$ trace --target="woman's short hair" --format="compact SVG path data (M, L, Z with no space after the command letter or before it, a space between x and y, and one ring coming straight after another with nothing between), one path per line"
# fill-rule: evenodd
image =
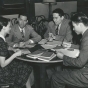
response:
M7 26L8 24L9 21L10 23L10 19L2 17L0 17L0 32L1 30L3 27L3 26Z
M53 13L58 13L60 17L64 16L64 13L62 9L58 8L54 10L53 9Z
M80 12L77 13L76 13L72 16L71 20L77 24L80 23L82 23L86 26L88 26L88 18L84 13Z

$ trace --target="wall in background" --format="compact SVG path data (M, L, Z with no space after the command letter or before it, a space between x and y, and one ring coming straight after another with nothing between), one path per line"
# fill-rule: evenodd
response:
M66 2L57 2L57 4L56 5L52 5L52 10L56 9L54 8L59 8L63 9L64 12L69 14L69 16L71 12L76 12L77 10L77 1L68 1ZM35 3L35 16L40 15L44 15L47 19L48 17L48 11L49 13L48 8L48 4L40 3Z

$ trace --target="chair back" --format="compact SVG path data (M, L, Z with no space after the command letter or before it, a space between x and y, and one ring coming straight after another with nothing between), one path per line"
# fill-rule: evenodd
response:
M70 17L68 13L64 13L64 18L69 19L70 19Z
M33 17L31 21L31 25L38 34L43 38L44 38L44 34L47 29L47 26L46 26L48 22L45 17L46 16L41 15Z

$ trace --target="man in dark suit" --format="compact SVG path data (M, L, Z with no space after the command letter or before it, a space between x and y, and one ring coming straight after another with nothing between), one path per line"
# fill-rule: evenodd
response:
M61 58L62 60L63 58L63 65L67 68L63 68L63 71L59 71L55 73L52 75L52 79L51 88L65 88L65 85L68 84L73 85L79 87L88 87L88 18L85 14L81 13L76 13L72 18L73 30L78 34L82 34L82 36L80 48L80 53L78 57L76 58L71 58L62 54L63 53L57 52L57 57Z
M41 40L41 36L36 33L33 28L29 25L28 26L28 22L27 15L25 14L19 14L18 21L18 23L12 26L11 32L8 38L6 39L9 45L14 47L19 45L17 44L21 42L21 45L23 42L23 46L25 44L31 44L39 42Z
M72 41L72 33L71 29L70 20L66 19L65 19L63 10L59 8L58 8L54 10L53 13L53 21L49 22L47 31L46 32L44 36L44 37L49 39L51 42L54 38L56 40L70 42Z

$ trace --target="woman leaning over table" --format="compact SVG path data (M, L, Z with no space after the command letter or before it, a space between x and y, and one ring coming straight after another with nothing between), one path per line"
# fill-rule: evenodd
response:
M19 61L18 62L15 58L18 56L21 56L22 52L21 50L20 52L20 50L14 53L10 56L8 49L8 46L5 40L6 35L10 33L11 27L10 29L11 25L10 20L2 17L0 17L0 81L6 83L12 83L13 81L13 88L22 88L25 84L27 88L31 88L30 83L28 79L29 77L30 72L31 74L32 68L27 62Z

